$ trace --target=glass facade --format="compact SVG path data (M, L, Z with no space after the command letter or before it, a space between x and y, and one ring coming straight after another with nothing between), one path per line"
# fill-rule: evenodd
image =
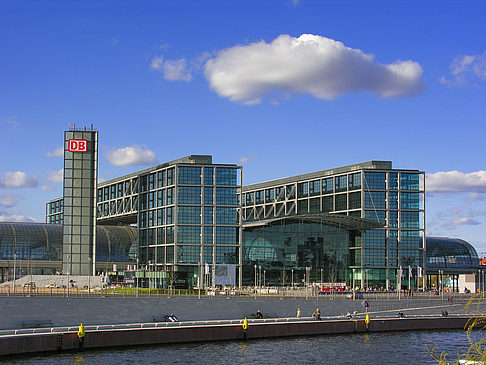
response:
M350 278L349 263L349 245L351 233L347 230L338 228L323 224L308 222L302 219L297 218L278 220L264 226L248 227L243 230L243 284L248 285L255 285L255 265L258 271L265 272L266 285L302 285L304 281L329 282L349 282ZM310 277L305 277L307 272Z
M16 261L16 278L28 273L39 274L54 274L62 269L62 245L63 227L59 224L17 223L0 223L0 259L4 264L0 266L0 281L6 281L13 278L14 258ZM101 266L108 262L126 263L133 260L133 253L136 248L137 228L125 226L98 226L96 234L97 238L96 261Z
M290 217L294 215L337 214L367 219L381 223L385 227L377 230L365 230L355 237L350 250L349 266L355 273L355 278L361 287L365 285L390 288L396 285L396 272L400 266L423 265L424 257L424 192L421 182L425 173L413 170L394 170L390 161L371 161L364 163L268 182L244 187L241 199L243 203L242 215L243 221L248 223L280 217ZM256 198L258 191L269 191L264 200ZM279 199L278 193L271 195L270 191L287 193Z

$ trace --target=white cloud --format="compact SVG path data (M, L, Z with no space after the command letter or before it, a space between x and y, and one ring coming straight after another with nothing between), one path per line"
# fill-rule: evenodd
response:
M63 181L63 169L59 169L61 170L53 171L48 171L47 181L58 184L61 184Z
M63 147L58 147L53 151L47 152L45 155L45 156L50 157L63 157L64 153Z
M159 70L159 72L162 68L163 62L163 57L161 56L156 56L152 58L150 66L151 70Z
M192 81L192 76L190 70L188 69L186 60L184 58L176 60L167 60L164 62L163 69L164 78L167 80L174 81L180 80L183 81Z
M20 198L19 196L12 194L0 194L0 206L5 207L10 207L14 206L19 202Z
M470 217L461 217L453 220L452 223L456 225L477 225L481 224L480 222L475 220Z
M426 179L426 191L432 193L464 192L486 193L486 170L481 170L476 172L466 173L455 171L439 172L432 174L427 174Z
M449 86L458 85L463 85L467 83L469 79L478 79L486 82L486 50L483 54L477 55L462 55L455 58L450 65L450 70L453 77L449 79L443 76L438 81Z
M163 73L164 79L171 81L192 81L192 73L190 68L188 67L186 59L184 58L173 60L164 60L163 56L158 55L152 58L150 66L151 70L159 71ZM193 63L193 68L197 68L198 59Z
M54 190L52 186L47 185L44 185L40 186L40 189L44 191L52 191Z
M239 164L247 164L255 160L255 155L251 154L253 155L247 156L242 156L238 161Z
M397 61L391 64L380 64L373 61L373 55L363 53L360 49L347 48L343 43L317 35L304 34L297 38L287 35L281 35L271 42L260 41L247 45L238 45L221 51L213 58L208 60L205 65L205 74L213 90L221 96L228 98L232 101L248 104L259 104L263 98L281 94L309 94L319 99L332 100L344 94L366 91L370 91L383 98L390 98L414 95L422 91L425 86L422 80L422 68L418 63L411 61Z
M3 174L3 179L0 183L0 188L8 189L19 188L29 188L38 186L38 180L35 175L31 176L28 175L24 172L18 171L16 172L7 172Z
M28 217L23 215L20 215L10 214L6 212L0 212L0 222L36 222L40 223L42 221L40 220L32 217Z
M111 150L107 155L107 158L110 163L116 166L121 166L140 165L151 164L156 163L157 160L155 154L151 150L145 149L138 145L129 146Z

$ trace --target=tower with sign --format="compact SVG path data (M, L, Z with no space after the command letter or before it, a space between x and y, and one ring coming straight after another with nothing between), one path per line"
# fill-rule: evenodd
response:
M94 274L96 239L96 200L97 178L98 132L91 127L91 131L85 128L77 130L73 124L72 130L64 132L64 159L63 182L63 208L64 212L63 225L63 273L73 275L85 275Z

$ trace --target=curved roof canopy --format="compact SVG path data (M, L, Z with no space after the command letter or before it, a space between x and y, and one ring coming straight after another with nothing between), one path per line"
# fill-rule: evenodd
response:
M381 228L385 226L378 222L358 217L349 216L337 214L305 214L299 215L282 217L250 222L243 222L243 228L247 228L270 225L278 223L317 223L336 227L348 230L365 230Z
M479 260L477 252L472 245L465 241L457 238L433 237L426 237L426 266L429 271L434 271L443 270L446 272L457 271L466 272L476 272L479 265Z
M13 260L14 257L21 260L25 259L58 261L62 260L62 225L56 224L35 223L25 222L0 222L0 259L5 260ZM109 262L114 261L130 261L130 250L137 238L137 229L129 226L113 226L97 225L96 252L96 260Z

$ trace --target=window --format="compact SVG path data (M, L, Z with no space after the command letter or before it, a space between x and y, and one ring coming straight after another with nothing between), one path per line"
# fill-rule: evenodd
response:
M213 262L213 247L209 246L210 247L206 246L204 248L204 263L207 263L212 264Z
M165 223L165 209L158 209L157 218L157 225L164 225Z
M320 198L311 198L309 202L309 207L310 213L316 213L320 212Z
M256 204L263 204L264 202L264 191L262 190L255 192L255 200Z
M149 177L146 175L144 175L140 177L140 191L143 192L147 191L148 183L147 178Z
M216 247L216 263L219 264L237 264L238 262L238 248L236 247Z
M167 180L166 174L166 170L161 170L163 171L159 171L157 175L157 186L158 188L163 187L167 185L167 183L166 178Z
M325 194L330 194L334 192L334 179L332 178L322 179L322 193Z
M201 168L199 167L189 167L183 166L178 168L178 180L179 184L196 185L201 185Z
M332 196L326 196L322 198L322 211L325 212L330 212L334 211L334 197Z
M155 174L153 173L149 175L148 182L148 186L149 190L153 190L155 186Z
M236 227L216 227L216 244L237 244L239 243L238 234L238 228Z
M151 191L148 195L148 208L150 209L154 208L154 193L152 192Z
M400 195L400 205L401 209L420 209L420 193L409 193L401 192Z
M320 180L317 180L309 182L309 192L310 196L314 196L322 194L321 193L321 182Z
M400 215L400 218L401 228L420 228L420 221L419 212L415 211L415 212L406 211L402 211Z
M341 176L335 177L335 191L337 192L346 191L347 189L347 176L345 175L343 176Z
M167 190L166 188L167 200L167 205L169 205L174 204L173 197L174 188L168 188Z
M349 209L357 209L361 208L361 192L354 192L349 194L349 200L348 205L349 203Z
M216 171L216 185L223 185L236 186L237 184L237 169L225 168L217 168Z
M204 184L207 185L214 185L214 168L210 167L205 167L204 170Z
M286 197L288 200L293 199L295 199L295 186L293 185L287 185L286 188Z
M309 193L308 183L306 182L304 183L299 183L297 186L297 194L298 198L307 197Z
M187 244L199 244L200 242L200 233L201 227L199 226L178 226L178 232L177 230L178 236L177 235L179 244L180 243Z
M199 263L200 259L200 246L179 246L177 250L178 262L179 263L193 263L191 264Z
M389 173L389 189L392 190L398 190L398 174L396 173Z
M367 210L363 213L365 213L364 218L367 219L379 222L380 223L386 225L386 211L378 211L372 210L374 211Z
M347 210L347 195L345 194L340 194L335 196L335 209L336 211L343 210Z
M389 215L388 226L392 228L398 228L398 211L389 211Z
M403 190L419 190L419 174L404 173L400 173L400 189Z
M212 207L204 207L204 224L211 225L213 224L213 220L214 208Z
M217 225L222 224L236 224L238 223L237 218L237 213L236 208L224 207L216 207L216 223Z
M171 168L167 169L167 185L169 186L174 184L174 168Z
M173 214L173 207L169 207L165 209L166 215L166 224L172 224L174 223Z
M236 188L218 187L216 189L216 204L219 205L236 205L236 195L237 191ZM257 191L257 195L258 197L258 193Z
M246 193L246 203L247 207L249 205L254 205L254 192L250 192L252 193Z
M186 187L182 186L178 188L178 203L181 204L201 204L201 187Z
M284 187L276 187L276 193L277 201L280 201L285 200L285 191Z
M367 189L372 189L385 190L386 188L386 173L368 172L367 171L364 175L364 188Z
M304 200L298 200L297 205L298 205L297 210L297 214L307 214L308 212L308 200L306 199L302 199Z
M275 199L275 190L273 189L266 189L265 192L265 201L266 203L270 203L274 201Z
M213 244L213 227L204 227L204 243L207 244ZM211 255L212 257L212 254Z
M398 209L398 193L396 192L389 192L388 195L388 209Z
M213 200L213 188L209 187L205 187L204 190L204 204L207 205L211 205L214 203Z
M386 209L386 192L373 192L365 191L364 200L364 207L368 209Z
M178 209L178 223L181 224L201 224L201 207L199 206L179 206Z
M361 188L361 173L356 173L355 174L351 174L348 178L349 190L356 190Z

